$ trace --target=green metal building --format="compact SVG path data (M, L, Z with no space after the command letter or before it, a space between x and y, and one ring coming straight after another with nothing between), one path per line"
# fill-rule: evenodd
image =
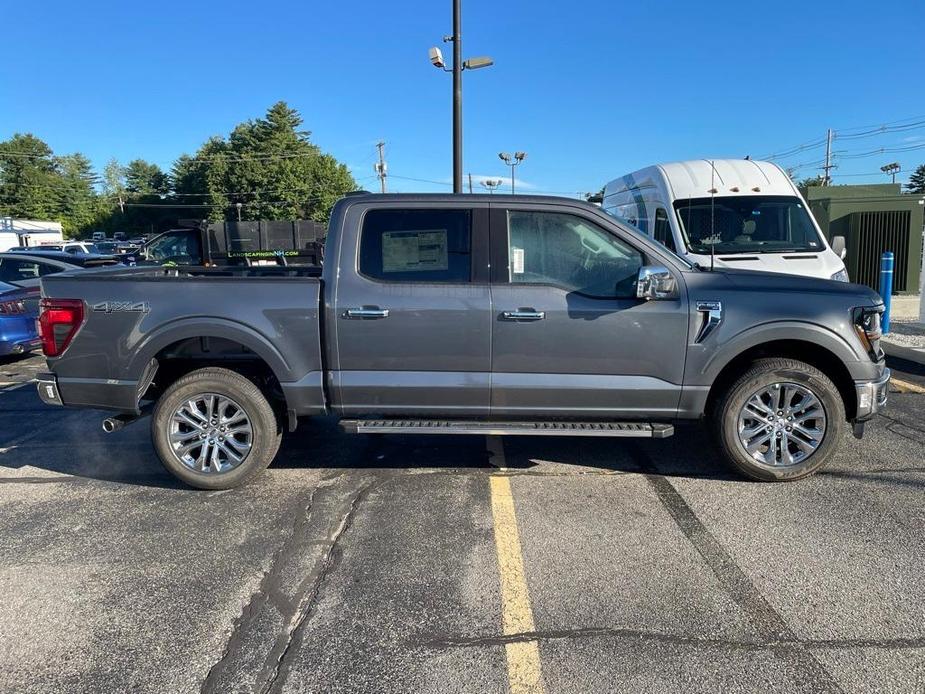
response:
M879 290L879 270L881 253L891 250L895 256L893 292L900 294L918 293L923 244L923 226L925 222L925 195L901 194L901 184L877 184L810 187L806 195L808 206L829 241L835 236L844 236L847 244L847 256L845 262L851 280Z

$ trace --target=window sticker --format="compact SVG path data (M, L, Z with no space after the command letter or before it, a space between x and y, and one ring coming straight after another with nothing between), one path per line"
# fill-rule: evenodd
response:
M439 271L448 269L448 253L447 230L427 230L387 232L382 234L382 269L384 273L396 272Z
M525 271L525 250L522 248L511 248L511 256L512 270L514 274L523 274Z

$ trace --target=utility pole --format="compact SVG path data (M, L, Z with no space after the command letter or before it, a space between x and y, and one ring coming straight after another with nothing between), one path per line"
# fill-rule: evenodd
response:
M375 170L380 182L380 192L384 194L386 191L386 184L385 180L387 175L387 166L384 157L384 141L379 141L377 144L379 160L374 166Z
M473 188L472 175L470 172L468 175L468 180L469 194L473 194Z
M831 181L830 171L834 166L831 161L832 155L833 130L830 127L827 131L826 144L825 165L823 166L824 174L822 184L824 186L830 185Z
M461 29L461 0L453 0L453 63L452 67L453 75L453 190L456 195L462 193L462 72Z

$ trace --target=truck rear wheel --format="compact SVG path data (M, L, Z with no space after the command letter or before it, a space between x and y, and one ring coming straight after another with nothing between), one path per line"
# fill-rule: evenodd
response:
M276 455L281 441L282 432L272 408L266 398L256 385L236 372L227 369L210 367L193 371L172 384L157 401L152 415L151 432L154 446L163 464L172 474L193 487L210 490L229 489L249 482L267 467Z
M837 388L827 376L811 365L794 359L772 358L758 360L721 395L712 413L714 433L727 460L749 478L764 481L786 481L799 479L814 473L822 467L835 450L843 435L845 420L844 404Z

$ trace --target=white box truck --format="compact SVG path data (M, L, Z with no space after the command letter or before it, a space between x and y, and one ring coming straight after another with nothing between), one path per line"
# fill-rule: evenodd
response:
M656 164L612 180L604 188L602 209L629 223L678 254L699 265L766 271L849 281L844 263L845 239L836 236L829 245L793 182L775 163L761 161L727 160L698 160Z
M63 230L60 222L36 220L15 219L10 217L1 217L0 222L0 252L6 251L11 248L23 246L29 247L63 243Z

